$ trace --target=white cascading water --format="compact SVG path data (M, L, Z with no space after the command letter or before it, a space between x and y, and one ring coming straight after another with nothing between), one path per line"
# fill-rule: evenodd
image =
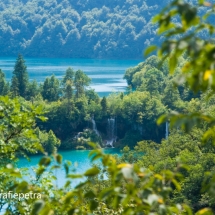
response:
M169 124L170 123L166 122L166 134L165 135L166 139L168 139L169 133Z
M108 118L107 133L107 138L108 138L106 143L107 147L108 145L112 147L113 149L113 144L116 140L116 133L115 120L114 118L110 118L109 120Z
M93 130L99 137L100 135L97 129L96 123L93 117L91 119L93 127Z

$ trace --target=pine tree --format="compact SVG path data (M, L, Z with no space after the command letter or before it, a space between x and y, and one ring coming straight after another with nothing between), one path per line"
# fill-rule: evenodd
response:
M0 70L0 95L7 95L9 91L9 83L7 83L5 79L5 75L1 69Z
M28 77L27 68L25 64L25 60L23 58L21 54L19 54L16 61L13 73L12 79L11 90L14 96L20 96L25 97L27 92L28 82Z
M67 84L65 83L69 80L72 84L73 83L74 75L75 74L74 70L70 67L66 70L66 73L64 77L63 78L62 83L65 84Z
M66 83L64 90L64 97L68 100L68 104L72 98L73 94L73 90L71 81L69 79Z
M66 73L64 77L63 78L62 83L64 98L65 98L68 100L68 104L72 98L73 94L73 89L74 79L73 81L74 75L75 73L73 69L69 67L66 71Z
M102 110L105 114L107 111L107 102L106 97L103 97L100 103L102 108Z

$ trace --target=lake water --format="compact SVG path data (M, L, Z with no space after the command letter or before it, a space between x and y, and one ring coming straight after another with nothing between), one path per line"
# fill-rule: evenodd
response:
M92 166L92 164L88 156L90 151L91 150L69 150L65 151L59 151L59 152L63 157L63 162L67 160L67 161L71 161L72 163L71 169L75 171L72 173L76 173L79 174L83 173ZM33 170L37 165L39 161L42 157L42 155L35 155L30 157L30 162L26 159L25 158L21 158L18 162L18 167L24 167L28 168L28 176L26 177L34 177L35 175ZM66 181L65 176L65 171L62 167L62 169L54 170L53 175L57 177L59 179L56 181L56 185L60 186L64 185ZM120 149L111 148L109 149L104 149L104 153L109 154L116 155L120 155ZM80 181L80 179L77 179L72 181L72 186L73 186L77 185Z
M123 77L126 69L136 66L142 60L118 60L84 59L77 59L43 58L25 58L26 64L30 79L32 80L34 79L41 83L45 78L53 74L57 77L61 79L65 72L68 67L71 67L75 70L81 69L92 79L91 88L95 89L95 91L99 93L100 96L105 96L112 92L124 91L127 84ZM0 67L4 72L6 76L7 80L10 80L13 70L15 64L16 58L4 58L0 57Z

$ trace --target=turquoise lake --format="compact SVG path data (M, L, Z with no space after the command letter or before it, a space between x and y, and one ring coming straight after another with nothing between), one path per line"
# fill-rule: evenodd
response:
M90 152L90 150L69 150L67 151L59 151L59 152L63 157L63 162L67 161L71 161L72 165L71 167L72 173L76 173L79 174L83 173L92 166L92 162L90 160L88 156ZM33 169L36 167L39 161L42 157L42 155L35 155L30 157L30 161L24 158L20 158L17 164L19 168L28 168L27 173L28 173L26 177L34 178L35 176ZM64 185L66 181L65 176L66 176L64 168L55 170L51 173L45 173L48 174L52 174L58 178L56 182L56 186L62 186ZM116 155L120 155L120 149L110 148L108 149L103 149L104 153L109 154ZM74 179L76 180L72 180L72 184L70 185L74 186L77 185L80 181L85 179ZM95 161L98 162L100 161Z
M112 92L124 91L126 86L126 82L123 78L125 72L128 68L136 66L142 60L121 60L87 59L71 59L49 58L25 58L30 80L34 79L41 83L45 78L53 74L57 77L61 79L65 72L68 67L71 67L75 70L82 69L92 80L90 87L100 94L100 96L105 96ZM2 69L6 76L7 80L10 80L12 74L16 59L15 57L6 58L0 57L0 69Z
M84 71L92 80L90 87L100 94L100 96L105 96L113 92L124 91L127 85L126 81L123 78L125 72L128 68L136 66L142 60L111 60L89 59L75 59L33 58L25 58L26 65L30 80L36 80L39 82L43 82L45 78L53 74L60 79L63 77L67 68L70 67L76 70L80 69ZM72 162L73 166L77 162L76 173L82 173L86 171L92 165L88 157L89 151L73 151L69 150L67 151L59 151L63 156L64 160L68 160ZM15 64L16 58L6 58L0 57L0 69L2 69L5 74L8 81L11 79L13 70ZM34 169L41 158L41 156L31 156L31 162L23 158L18 162L18 167L27 167L30 172L28 177L34 176ZM58 178L57 185L62 186L65 182L65 173L63 169L59 169L53 173ZM103 152L113 154L120 154L119 150L115 149L105 149ZM74 180L73 185L77 184L81 180Z

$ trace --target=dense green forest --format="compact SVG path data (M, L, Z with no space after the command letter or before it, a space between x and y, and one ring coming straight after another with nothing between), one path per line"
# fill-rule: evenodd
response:
M151 140L160 143L161 139L165 137L165 125L157 126L156 121L159 116L172 110L188 112L187 106L193 102L193 98L200 98L200 94L193 94L187 87L183 86L173 89L174 81L177 77L180 70L186 61L182 57L176 73L172 76L168 76L168 61L165 62L161 68L159 68L160 61L157 56L152 56L135 67L126 70L124 77L127 81L128 85L126 92L111 94L107 97L100 98L94 90L89 88L90 80L82 70L74 71L71 67L66 70L62 80L58 80L54 75L46 78L44 82L39 84L35 81L29 82L27 70L23 57L19 54L14 69L11 84L7 83L4 77L4 73L1 70L1 87L0 95L8 95L13 97L20 96L25 99L26 106L32 103L35 105L42 104L46 113L45 116L49 119L45 122L38 121L37 125L41 130L46 132L53 131L56 136L61 140L61 149L85 149L89 147L87 143L90 140L96 142L102 147L106 146L105 142L108 138L108 120L112 118L115 122L116 133L114 146L122 148L126 145L133 148L138 140ZM93 129L92 118L97 125L99 136ZM80 134L80 138L75 138Z
M0 1L0 42L1 56L15 56L19 53L29 57L60 57L83 58L134 58L138 59L142 58L143 49L152 44L160 43L163 38L156 35L156 26L152 24L151 20L154 15L160 11L163 6L170 1L134 0L104 0L106 1L82 0L77 1L69 0L60 1L56 0L13 0L15 1L4 0Z
M201 38L201 32L205 31L212 36L215 32L215 27L207 22L207 17L215 12L215 6L203 0L199 0L196 7L181 0L175 0L153 20L157 24L158 32L164 36L164 40L160 46L150 46L144 52L146 56L157 50L157 55L149 56L146 60L135 67L127 69L124 76L128 84L127 89L125 93L112 94L107 97L100 98L93 90L89 88L90 80L83 71L70 68L66 70L62 80L58 80L54 75L47 78L43 83L29 82L27 69L23 56L18 55L14 68L12 79L9 83L5 80L4 72L0 69L0 207L0 213L8 215L113 215L214 215L215 211L215 104L215 43L209 38ZM76 165L64 160L57 151L58 147L77 149L92 149L89 154L91 161L96 161L86 172L79 174L75 171ZM114 146L122 148L122 156L114 156L103 153L101 147L105 147L108 134L106 127L109 120L116 123L117 131L117 137ZM17 168L17 159L22 156L27 157L40 152L43 156L36 167L33 167L29 178L25 177L30 173L25 169ZM65 183L62 187L57 186L58 179L53 173L58 170L64 170ZM166 122L170 125L168 137L164 138ZM207 16L203 16L198 12L202 7L206 8ZM78 185L72 187L72 182L77 179L82 180ZM175 26L175 17L180 21L180 25Z

